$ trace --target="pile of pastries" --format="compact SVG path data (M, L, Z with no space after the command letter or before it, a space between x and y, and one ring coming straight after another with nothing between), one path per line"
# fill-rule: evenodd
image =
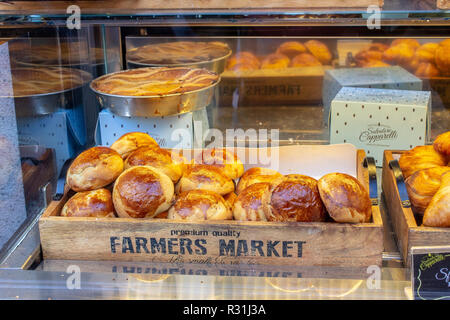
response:
M155 140L147 134L140 132L132 132L122 136L109 147L97 146L84 151L73 161L67 173L66 183L75 194L65 203L60 216L71 217L93 217L152 218L193 221L216 220L308 222L334 221L344 223L362 223L370 221L372 212L371 203L367 190L357 179L347 174L337 173L326 174L318 180L308 176L296 174L283 175L275 170L266 168L254 167L245 171L243 164L235 153L227 149L209 149L197 150L189 161L180 153L173 150L160 148Z
M396 39L389 45L381 43L374 43L367 49L358 52L355 56L356 65L360 67L379 67L393 65L399 65L413 73L417 76L426 78L433 77L446 76L450 75L450 39L446 39L440 42L428 42L421 45L416 39Z
M236 71L266 69L279 69L293 67L302 67L315 66L330 65L332 60L332 53L326 44L317 40L310 40L303 43L298 41L290 41L282 43L276 50L276 51L265 56L259 57L248 51L242 51L235 54L227 61L226 70Z
M419 215L423 215L422 225L432 227L450 227L450 131L438 136L432 145L418 146L402 154L399 160L399 164L404 177L407 190L411 203L414 212Z

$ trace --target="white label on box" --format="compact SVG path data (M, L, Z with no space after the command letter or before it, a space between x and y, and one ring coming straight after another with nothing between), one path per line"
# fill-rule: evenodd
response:
M400 100L396 93L390 94L395 90L366 89L349 88L345 90L363 94L346 95L349 100L345 101L343 93L344 88L333 102L331 106L330 133L330 143L352 143L358 148L365 150L367 155L374 158L377 166L382 166L383 152L387 149L410 149L418 145L425 145L427 137L428 113L429 98L427 101L419 99L419 103L412 104L410 100ZM378 101L371 99L369 92L372 90L376 94L380 94ZM428 92L420 92L426 96ZM412 95L417 91L410 91ZM403 90L403 94L408 92Z

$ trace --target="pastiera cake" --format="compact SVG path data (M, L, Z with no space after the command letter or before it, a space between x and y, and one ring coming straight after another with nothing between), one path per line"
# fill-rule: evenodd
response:
M194 69L181 67L173 68L164 67L158 68L149 68L139 68L116 73L99 78L93 81L91 85L94 90L107 94L127 96L160 96L174 94L184 93L205 88L219 81L219 77L216 73L203 69Z
M146 64L165 65L190 63L205 62L221 58L227 56L231 51L226 43L218 42L201 42L179 41L181 42L176 42L152 44L132 49L127 52L127 61L132 62Z
M11 71L14 96L16 97L33 95L57 92L78 87L82 85L91 79L90 74L84 71L76 69L52 67L39 68L27 67L14 69Z

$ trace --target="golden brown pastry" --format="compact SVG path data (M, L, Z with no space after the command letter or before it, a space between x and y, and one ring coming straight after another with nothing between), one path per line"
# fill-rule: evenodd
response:
M306 53L307 52L307 48L300 42L296 41L288 41L283 43L277 48L276 53L282 54L288 57L288 58L292 58L297 55L302 53Z
M275 182L278 178L278 182L284 176L275 170L266 168L257 167L253 167L244 172L237 185L236 192L238 194L247 187L255 183L266 182Z
M261 65L261 69L279 69L286 68L290 65L290 60L287 56L280 53L273 53L268 55L262 60Z
M289 221L300 222L317 222L324 221L326 217L326 212L319 193L317 184L317 180L311 177L303 175L287 175L285 180L277 185L272 192L271 199L272 213L269 220L272 221L281 221L285 222Z
M415 39L397 39L393 41L392 40L391 47L399 45L406 45L414 49L414 50L420 47L420 43Z
M438 47L436 48L435 55L435 63L438 69L440 70L441 74L446 76L450 75L450 39L447 39L440 42Z
M440 134L435 140L433 144L434 149L438 152L446 157L450 160L450 131L447 131L447 132Z
M439 46L439 44L437 43L430 42L422 45L418 48L417 49L415 53L416 57L418 58L420 62L429 62L434 63L436 50Z
M201 164L194 164L186 169L176 186L176 190L177 194L192 190L206 190L218 193L218 194L223 195L233 192L235 188L233 180L226 175L221 169L214 166Z
M322 64L317 58L312 55L308 53L303 53L299 55L298 55L293 58L291 62L290 67L302 67L317 66L321 66Z
M91 83L91 87L96 91L113 95L128 96L157 96L184 93L197 90L211 86L219 81L219 76L214 72L199 68L175 67L148 67L146 68L141 68L126 70L106 75L96 79Z
M370 50L363 50L357 53L354 57L356 61L360 61L362 63L363 61L376 60L381 60L383 56L383 51L373 50L368 49Z
M368 192L359 180L349 175L341 173L331 173L325 175L318 180L318 187L321 198L329 214L336 222L349 223L364 223L370 221L372 213L371 203Z
M383 52L389 48L389 46L383 43L373 43L369 46L368 50L372 51L376 51Z
M237 53L227 60L227 70L256 70L260 68L260 62L258 58L252 53L247 51L243 51Z
M306 42L305 41L305 45L311 54L317 58L323 65L327 65L331 63L332 57L332 55L330 51L327 46L323 42L316 40L310 40Z
M226 175L231 179L237 179L242 176L244 172L244 168L243 164L236 154L232 151L225 148L223 149L212 148L208 149L203 149L201 153L196 154L194 158L194 164L204 164L217 167Z
M160 213L167 210L173 204L174 194L174 186L172 180L166 175L159 170L149 166L135 166L124 171L117 179L114 185L113 192L113 202L117 213L119 217L130 218L151 218Z
M70 166L67 173L66 180L68 186L73 190L77 192L84 191L88 191L104 187L111 183L122 173L124 166L123 161L119 154L114 150L107 147L97 146L86 150L77 156Z
M433 62L420 62L417 67L416 72L415 70L415 75L419 77L426 78L437 77L441 74Z
M170 150L152 146L143 146L145 147L140 147L131 153L127 158L125 162L125 170L133 166L151 166L156 168L160 170L168 176L175 184L181 177L185 167L186 160L182 158L179 154Z
M233 216L230 208L222 196L214 192L206 190L191 190L180 194L177 198L175 203L169 210L168 215L168 219L177 220L197 221L210 220L231 220Z
M61 211L61 216L70 217L115 217L114 210L111 193L109 190L103 188L90 191L78 192L67 201Z
M194 41L176 41L178 42L157 43L131 49L127 53L127 60L129 61L147 64L155 64L166 65L181 64L210 61L227 56L231 51L226 43L215 41L208 42Z
M434 227L450 227L450 171L442 175L441 186L433 197L424 213L423 222L423 226Z
M237 196L235 192L231 192L223 196L224 199L228 204L230 208L231 211L234 205L235 199L236 201Z
M379 67L385 67L390 66L390 65L382 61L378 60L369 60L367 61L357 61L357 65L360 67L368 68Z
M235 220L244 221L270 221L272 213L270 202L273 187L270 183L263 182L250 185L239 193L234 203L233 210L233 216Z
M399 165L402 171L403 175L405 179L412 175L415 172L419 170L439 166L444 166L447 164L446 157L435 150L431 144L426 146L417 146L410 150L403 153L400 157L399 161Z
M416 65L418 64L418 60L415 56L415 52L416 48L411 46L406 43L400 43L387 49L383 54L383 61L394 65L398 65L403 67L409 70L414 70Z
M149 135L145 133L141 132L131 132L123 135L112 144L111 148L117 151L122 157L124 160L128 157L130 153L134 151L140 147L146 146L153 147L159 147L158 143Z
M450 171L450 167L444 166L438 166L417 171L406 179L405 182L406 187L410 200L415 212L419 214L423 214L430 202L435 193L437 192L441 184L441 179L443 174Z

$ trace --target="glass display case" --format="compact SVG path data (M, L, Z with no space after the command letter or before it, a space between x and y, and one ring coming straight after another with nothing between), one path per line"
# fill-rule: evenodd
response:
M450 253L450 40L450 6L447 1L364 0L356 7L348 1L274 1L269 7L261 1L198 1L185 2L139 1L127 2L84 1L70 6L62 1L0 3L0 160L0 299L196 299L200 300L265 299L448 299L448 291L433 288L424 293L417 289L417 271L448 264L445 253ZM420 264L419 258L427 254L437 259Z

